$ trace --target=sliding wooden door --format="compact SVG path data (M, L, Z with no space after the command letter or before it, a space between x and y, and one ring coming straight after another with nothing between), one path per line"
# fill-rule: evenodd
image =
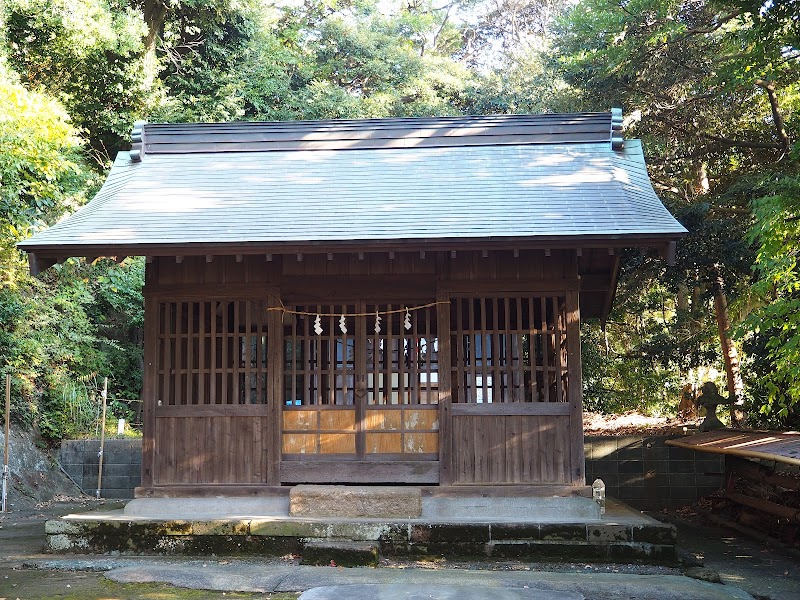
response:
M438 344L435 307L407 308L402 304L370 304L360 302L347 304L292 305L284 315L284 367L281 480L285 482L385 482L432 483L438 480Z

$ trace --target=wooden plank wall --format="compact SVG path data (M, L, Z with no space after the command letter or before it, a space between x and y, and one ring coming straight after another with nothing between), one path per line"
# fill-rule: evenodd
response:
M568 293L568 329L577 327L577 260L573 250L477 252L389 252L271 256L212 256L158 257L148 264L145 290L147 323L154 324L159 300L202 301L212 297L245 300L266 300L268 304L368 302L417 304L456 297L501 297L504 292ZM145 416L143 486L193 483L278 484L282 442L283 352L283 324L280 312L272 312L268 320L269 354L265 405L229 405L216 408L195 404L188 398L184 406L156 406L159 385L157 363L158 339L150 324L145 337ZM571 380L568 390L570 414L477 414L451 413L450 339L439 332L439 445L442 483L565 483L577 485L575 456L583 438L580 423L580 388ZM440 328L450 322L450 309L445 305L436 308ZM572 360L569 366L570 378L581 372ZM573 344L577 329L567 334ZM189 411L178 414L174 409Z
M454 454L454 484L495 484L499 483L518 484L573 484L569 472L571 464L570 449L570 416L556 415L496 415L454 415L452 420L453 444L457 450Z
M269 425L267 416L174 416L156 418L155 484L263 484L268 480L270 467L267 460L269 444L268 435Z

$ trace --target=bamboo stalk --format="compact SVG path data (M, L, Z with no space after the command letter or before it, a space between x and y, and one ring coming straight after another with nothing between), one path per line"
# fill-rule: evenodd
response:
M98 455L99 461L98 479L96 493L96 498L100 500L100 494L102 486L103 459L105 436L105 427L107 403L107 396L108 380L107 376L104 380L104 387L102 393L102 414L100 426L101 433L100 448Z
M10 473L9 468L10 418L11 377L10 373L6 375L5 413L5 427L4 450L4 462L2 480L2 512L7 512L7 505L8 485Z

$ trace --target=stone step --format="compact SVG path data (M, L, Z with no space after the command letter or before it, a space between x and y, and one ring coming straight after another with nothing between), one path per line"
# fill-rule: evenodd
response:
M324 540L313 540L305 543L302 552L301 564L319 566L337 566L346 567L369 566L377 566L379 561L379 549L377 543L363 542L355 542Z
M416 487L386 486L301 485L296 485L289 493L289 515L297 517L383 518L419 518L422 513L422 500L421 489Z

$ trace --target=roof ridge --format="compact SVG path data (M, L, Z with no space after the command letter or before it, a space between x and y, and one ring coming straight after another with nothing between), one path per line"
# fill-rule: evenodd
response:
M131 161L138 162L147 154L177 154L311 150L344 150L465 146L608 143L616 150L622 147L622 113L620 108L607 112L474 115L435 117L398 117L375 119L300 121L244 121L221 123L135 123L132 135Z

